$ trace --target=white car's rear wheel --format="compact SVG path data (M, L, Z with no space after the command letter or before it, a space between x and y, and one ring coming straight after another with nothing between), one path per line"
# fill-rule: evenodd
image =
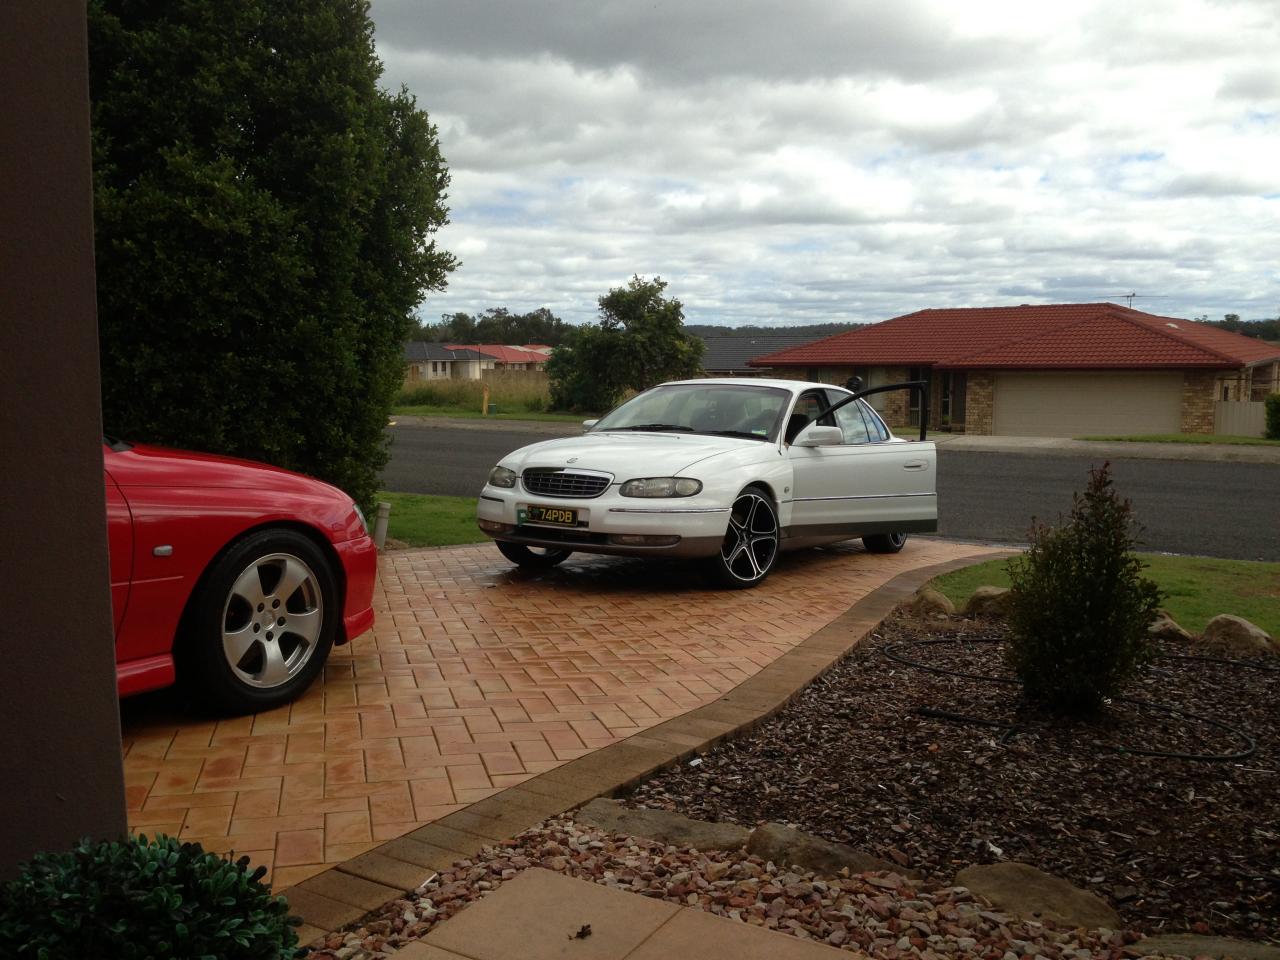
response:
M760 487L750 486L742 491L733 504L725 536L718 554L708 559L707 567L712 579L721 586L736 589L753 587L763 581L772 569L777 559L779 542L779 530L776 510L769 495Z
M863 544L868 551L874 553L889 554L901 551L907 539L907 533L890 533L886 534L871 535L863 537Z

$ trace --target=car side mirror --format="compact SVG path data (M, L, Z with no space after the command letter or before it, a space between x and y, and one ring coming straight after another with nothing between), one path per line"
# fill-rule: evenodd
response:
M838 427L816 425L812 424L801 431L794 442L795 446L814 447L841 445L844 441L843 431Z
M582 422L582 425L584 433L589 431L600 421L597 419L587 419Z

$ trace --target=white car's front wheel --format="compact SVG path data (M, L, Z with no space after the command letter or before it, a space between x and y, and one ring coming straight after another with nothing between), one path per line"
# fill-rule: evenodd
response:
M497 541L496 545L505 558L523 568L536 569L548 569L557 565L569 557L573 551L559 549L534 547L502 541Z
M772 500L766 491L756 486L749 486L739 494L731 509L728 527L719 552L707 560L707 566L711 579L721 586L733 589L741 589L755 586L764 580L772 569L778 556L779 532L777 513Z

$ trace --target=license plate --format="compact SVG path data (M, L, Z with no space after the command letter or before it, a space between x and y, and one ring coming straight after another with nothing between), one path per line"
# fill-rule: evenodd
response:
M578 511L573 509L557 508L533 505L518 508L517 515L518 524L537 523L565 526L576 526L578 522Z

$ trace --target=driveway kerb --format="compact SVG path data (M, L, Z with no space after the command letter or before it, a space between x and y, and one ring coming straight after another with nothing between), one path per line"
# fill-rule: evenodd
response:
M935 434L930 437L941 452L951 451L980 453L985 452L1034 456L1062 456L1100 459L1138 459L1233 462L1280 464L1280 446L1233 444L1158 443L1133 441L1086 441L1063 438L1026 438L961 434Z
M931 578L969 565L1015 553L993 554L989 551L904 572L862 598L826 626L715 701L549 770L292 886L287 894L293 914L301 917L300 942L308 943L325 933L345 927L377 907L420 885L452 862L513 837L541 821L577 807L599 796L613 796L667 766L708 750L725 739L745 733L783 708L815 678L821 676L884 620L895 607Z

